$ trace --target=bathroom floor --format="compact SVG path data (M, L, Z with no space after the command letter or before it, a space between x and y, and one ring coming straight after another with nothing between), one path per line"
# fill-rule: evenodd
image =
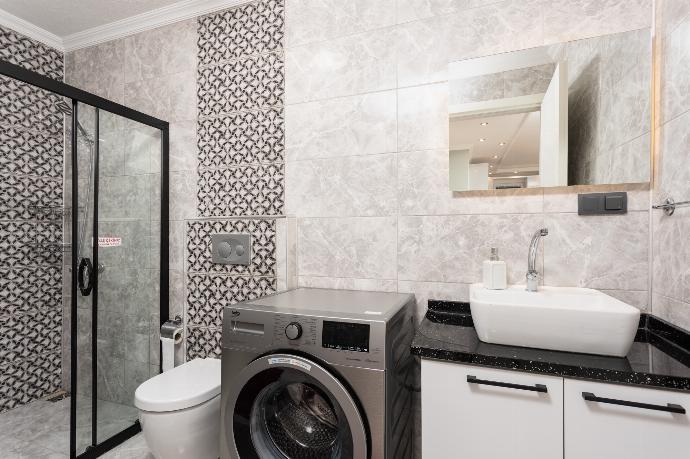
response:
M2 459L61 459L69 457L69 422L70 398L54 402L39 400L0 414L0 451L2 451ZM132 424L138 414L136 408L124 405L99 400L98 426L99 438L105 439ZM77 440L79 445L89 444L91 433L91 408L89 400L85 398L79 398L77 418ZM145 458L146 456L116 456L107 457L137 457Z

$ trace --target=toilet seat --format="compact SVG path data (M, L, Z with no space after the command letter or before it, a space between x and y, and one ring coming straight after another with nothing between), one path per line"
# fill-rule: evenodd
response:
M220 394L221 386L221 361L217 359L196 359L153 377L140 385L135 392L135 406L140 410L152 412L167 412L185 409L207 402Z

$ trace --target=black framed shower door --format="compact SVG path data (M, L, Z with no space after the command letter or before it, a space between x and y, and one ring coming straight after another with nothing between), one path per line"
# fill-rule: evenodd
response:
M104 372L108 371L110 361L99 367L99 361L108 355L103 344L120 345L132 324L121 320L112 321L113 309L129 307L135 319L143 314L135 308L152 306L126 297L118 302L116 290L129 291L132 283L157 287L157 306L153 314L143 316L157 323L156 328L168 320L168 188L169 123L114 102L7 62L0 60L0 74L40 88L71 100L71 107L65 106L64 113L71 116L70 136L71 162L64 169L71 177L71 264L70 371L70 458L96 458L142 430L134 417L131 424L116 431L105 428L99 418L109 409L99 397ZM118 192L141 193L141 189L126 189L134 183L142 184L148 192L148 235L144 210L147 204L132 207L132 199L118 207L112 203L119 200ZM114 143L130 140L138 149L129 164L122 158L122 173L118 175L118 157L108 139ZM77 430L78 406L78 395L83 388L90 410L88 436ZM107 278L118 269L117 260L127 266L145 266L146 275L120 276L115 283ZM87 351L91 356L80 356L79 317L85 314L90 317ZM109 249L122 246L124 233L130 242L148 241L149 255L144 261L138 246L131 245L129 253ZM129 400L133 408L133 389L112 397ZM102 335L112 333L114 342L108 343ZM156 342L156 351L160 357L160 345ZM146 329L151 339L153 327ZM155 366L148 362L147 367L152 371ZM91 229L87 237L85 228ZM88 168L84 167L86 155ZM160 358L157 363L160 372Z

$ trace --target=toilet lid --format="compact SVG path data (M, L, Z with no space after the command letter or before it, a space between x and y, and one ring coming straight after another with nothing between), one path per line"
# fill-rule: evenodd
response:
M195 406L210 400L220 394L221 378L221 361L217 359L195 359L161 374L157 375L141 384L135 392L135 406L141 410L147 411L160 412L179 410Z

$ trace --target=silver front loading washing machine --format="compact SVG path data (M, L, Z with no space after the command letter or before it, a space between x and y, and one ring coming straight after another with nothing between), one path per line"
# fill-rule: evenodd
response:
M416 363L409 351L412 337L414 296L405 294L300 288L224 308L223 328L221 423L221 459L408 459L413 453L412 389Z

